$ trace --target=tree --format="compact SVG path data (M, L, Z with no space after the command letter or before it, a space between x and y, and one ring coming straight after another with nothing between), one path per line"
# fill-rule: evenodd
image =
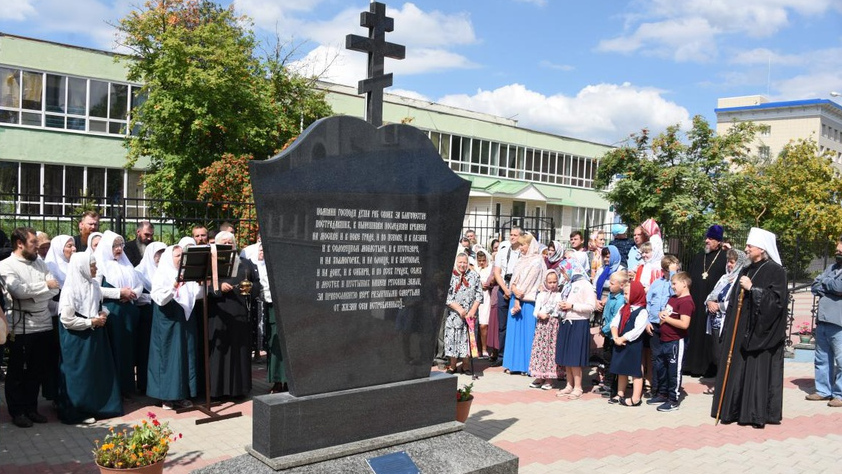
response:
M743 159L748 153L747 144L754 138L755 126L741 123L724 136L717 136L703 117L695 116L691 130L687 132L688 144L682 144L679 125L671 126L650 141L648 130L644 129L639 135L632 135L633 145L620 147L605 154L601 159L594 186L614 205L615 210L629 223L639 223L650 217L656 219L663 228L674 234L687 233L694 229L703 229L714 220L713 205L721 191L718 183L730 174L731 159Z
M182 217L189 211L175 201L195 199L203 180L202 170L226 155L266 158L272 155L292 136L298 134L302 107L296 110L288 105L304 99L319 103L319 94L301 92L304 87L283 89L274 85L286 67L263 63L255 54L256 41L252 32L244 27L248 23L246 18L236 16L233 7L223 8L208 0L149 0L144 7L129 13L119 24L123 44L134 52L128 63L129 79L143 84L141 92L146 98L133 110L131 127L137 132L127 139L128 166L134 165L140 157L148 157L151 163L144 178L147 194L166 200L161 210L172 217ZM321 96L321 107L313 106L314 114L330 113ZM287 94L300 94L291 99Z

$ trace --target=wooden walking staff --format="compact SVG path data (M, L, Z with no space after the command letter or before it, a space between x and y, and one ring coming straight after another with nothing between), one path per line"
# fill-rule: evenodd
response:
M722 405L723 401L727 382L730 370L736 335L741 313L742 306L745 290L741 287L737 304L737 308L728 355L725 368L725 371L722 384L720 391L720 395L715 420L715 427L719 423Z

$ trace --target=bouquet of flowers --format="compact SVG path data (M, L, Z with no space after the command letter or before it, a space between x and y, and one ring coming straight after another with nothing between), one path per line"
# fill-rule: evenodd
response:
M810 322L806 322L799 323L797 327L797 334L802 335L811 335L812 333L812 326Z
M133 426L131 431L123 430L118 432L112 427L101 444L99 440L95 440L96 448L93 452L96 464L109 468L124 469L147 466L164 460L168 452L170 443L182 437L181 433L176 436L166 421L162 423L157 420L154 413L148 411L147 416L149 420L143 420L141 424Z

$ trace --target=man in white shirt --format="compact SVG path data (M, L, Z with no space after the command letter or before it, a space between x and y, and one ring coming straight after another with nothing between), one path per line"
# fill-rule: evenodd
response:
M15 425L19 427L31 427L35 423L46 423L47 419L37 411L39 390L46 376L58 369L58 354L52 349L55 336L48 304L59 291L59 283L50 273L45 263L38 258L36 230L29 228L16 228L12 234L13 254L0 263L0 278L2 278L7 306L6 315L14 339L8 342L9 358L5 389L9 412Z
M498 293L498 349L496 354L492 354L491 360L492 366L501 366L505 346L505 341L511 291L509 287L514 269L520 255L519 240L523 232L520 227L514 226L510 230L508 242L502 242L498 248L494 269L494 278L499 286Z

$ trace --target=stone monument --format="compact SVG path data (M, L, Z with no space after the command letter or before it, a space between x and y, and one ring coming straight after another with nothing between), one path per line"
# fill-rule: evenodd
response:
M462 431L464 425L455 421L456 376L430 372L437 332L441 320L470 184L450 171L426 135L410 125L394 124L378 127L361 119L340 116L323 119L310 126L288 149L270 160L252 162L250 172L290 393L259 396L253 400L253 445L246 448L250 454L206 468L199 472L324 472L369 470L365 461L379 455L400 452L424 472L517 472L517 457ZM384 44L382 32L393 29L383 4L372 2L370 12L363 12L361 23L374 31L369 42L349 38L347 42L378 56L380 74L384 51L403 57L402 46ZM359 85L371 95L367 117L374 122L382 119L382 88L392 83L376 76Z

